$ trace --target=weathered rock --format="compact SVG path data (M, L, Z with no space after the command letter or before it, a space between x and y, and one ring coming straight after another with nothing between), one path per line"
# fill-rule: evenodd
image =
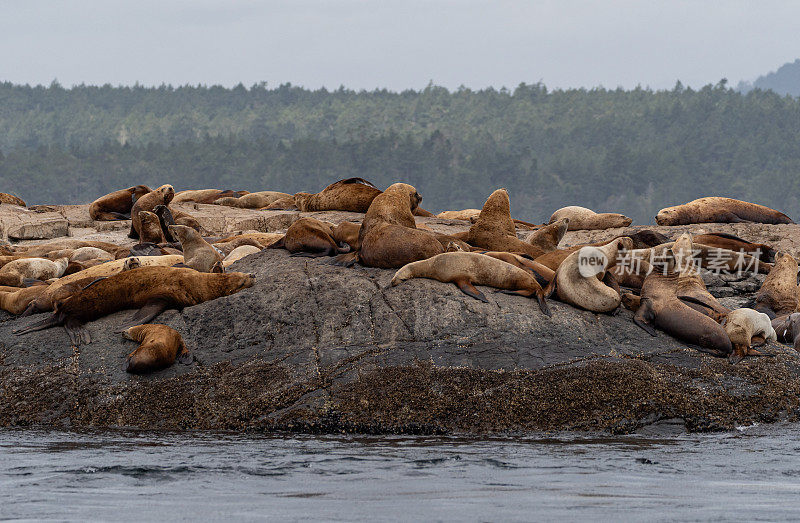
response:
M59 212L38 212L29 210L23 207L6 204L0 204L0 238L14 240L48 239L68 235L68 222Z

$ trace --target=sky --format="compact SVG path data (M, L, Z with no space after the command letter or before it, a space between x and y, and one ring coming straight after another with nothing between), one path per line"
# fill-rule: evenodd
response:
M46 85L56 79L63 85L90 84L132 85L191 84L251 85L263 81L273 87L286 82L311 88L419 89L431 82L453 89L463 85L473 89L541 82L552 88L631 87L672 88L677 80L694 87L728 78L731 85L760 76L800 56L800 1L609 0L483 1L459 0L290 0L286 1L202 0L90 0L78 1L0 0L0 81Z

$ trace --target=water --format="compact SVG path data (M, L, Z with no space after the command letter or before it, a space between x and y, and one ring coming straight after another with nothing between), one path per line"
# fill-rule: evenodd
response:
M569 435L473 440L456 438L263 436L210 433L94 432L73 433L24 430L0 430L0 518L79 520L150 520L155 519L252 520L265 518L280 520L564 520L594 519L701 520L787 520L800 518L800 428L796 425L744 428L734 433L664 437L593 437Z

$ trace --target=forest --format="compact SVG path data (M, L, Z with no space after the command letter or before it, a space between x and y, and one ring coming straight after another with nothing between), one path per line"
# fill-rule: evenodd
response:
M287 84L272 88L263 83L252 86L115 87L109 86L32 86L0 83L0 192L16 193L30 204L86 203L107 192L136 184L173 184L176 189L209 188L316 192L337 179L359 175L382 187L399 180L413 184L424 197L423 206L432 211L479 207L491 191L502 186L510 190L513 216L536 222L546 221L554 210L565 205L583 205L598 211L622 212L641 224L651 223L658 209L708 195L730 196L774 207L800 221L800 99L756 88L742 94L723 81L694 90L677 83L671 90L576 89L550 90L543 84L522 84L514 89L452 90L432 85L418 91L309 90Z

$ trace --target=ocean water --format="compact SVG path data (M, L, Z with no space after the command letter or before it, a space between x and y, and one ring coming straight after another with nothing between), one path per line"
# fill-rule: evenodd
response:
M743 427L735 432L705 435L645 435L617 437L555 433L501 438L319 436L111 431L73 432L0 429L0 518L43 520L200 520L431 521L553 521L574 520L723 521L800 520L800 426L783 425Z

